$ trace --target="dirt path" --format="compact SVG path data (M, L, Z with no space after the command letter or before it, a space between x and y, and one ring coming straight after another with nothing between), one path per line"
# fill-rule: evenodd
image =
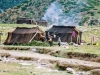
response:
M48 60L53 62L57 62L60 67L66 67L64 68L71 66L69 67L73 67L77 68L90 70L95 69L100 69L100 63L87 61L80 60L74 59L70 59L66 58L56 57L44 54L40 54L28 51L24 52L20 51L22 52L18 51L0 51L0 53L4 53L2 52L7 53L8 53L13 57L29 57L34 58L40 60L40 59L43 60L41 59L45 60L43 59Z

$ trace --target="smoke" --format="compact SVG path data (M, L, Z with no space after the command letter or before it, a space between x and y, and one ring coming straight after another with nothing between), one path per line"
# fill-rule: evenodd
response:
M5 11L2 9L0 9L0 12L3 13Z
M67 3L66 4L67 8L69 9L70 7L70 9L68 13L64 13L62 9L62 5L58 2L55 2L51 3L50 7L47 8L49 9L47 9L45 14L43 18L42 19L47 21L51 24L49 25L60 25L71 26L75 25L73 26L77 25L78 25L78 24L81 20L82 16L80 12L79 11L87 6L88 6L88 5L85 0L84 1L82 0L74 0L72 1L77 3L75 5L71 5ZM75 8L71 8L72 6Z
M60 25L59 21L60 23L59 19L60 21L63 14L62 7L61 9L61 4L57 3L59 2L54 2L54 4L53 2L47 10L46 13L42 19L49 21L51 24L58 25L58 22Z

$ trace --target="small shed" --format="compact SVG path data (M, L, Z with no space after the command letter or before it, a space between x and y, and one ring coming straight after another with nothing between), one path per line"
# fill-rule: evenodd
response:
M68 43L72 42L80 44L81 40L82 32L79 30L74 26L53 26L52 28L46 31L46 37L48 40L48 36L53 36L53 41L57 42L59 37L60 37L62 42L68 42Z
M19 18L16 23L19 24L24 24L22 23L31 24L36 24L35 21L31 20L33 19L27 18Z
M41 39L45 40L45 36L43 31L38 27L29 28L23 27L17 27L14 31L10 32L8 32L8 36L5 42L3 43L7 45L11 44L15 44L22 43L22 44L31 42L33 40L41 41Z
M36 20L37 25L46 26L47 27L48 26L48 22L45 20Z

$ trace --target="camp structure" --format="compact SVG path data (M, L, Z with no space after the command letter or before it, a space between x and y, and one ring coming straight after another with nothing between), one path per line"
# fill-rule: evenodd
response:
M23 23L28 24L36 24L35 21L31 20L33 19L27 18L19 18L16 23L19 24L25 24Z
M29 28L23 27L17 27L14 31L10 32L8 32L8 36L5 42L3 43L6 45L18 44L21 43L19 44L29 43L33 40L42 41L40 40L45 40L44 32L38 27Z
M81 40L82 32L79 30L74 26L53 26L52 28L46 31L46 38L48 39L49 36L52 36L53 37L53 41L57 42L59 37L60 37L62 43L63 42L67 42L68 43L73 42L79 44L80 44Z
M37 25L46 26L47 27L48 26L48 22L45 20L36 20Z

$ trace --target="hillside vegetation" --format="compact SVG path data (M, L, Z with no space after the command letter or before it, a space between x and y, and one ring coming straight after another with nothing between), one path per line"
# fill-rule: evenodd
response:
M16 5L20 4L24 1L26 0L0 0L0 13L4 12L6 9L14 7Z
M61 21L68 20L64 22L67 23L65 24L71 25L70 22L72 22L74 20L73 24L77 24L81 25L85 24L92 25L100 25L100 0L83 0L85 1L81 0L37 0L39 1L35 0L25 0L22 4L15 6L12 8L7 9L6 11L0 14L0 23L16 23L16 20L20 17L25 17L30 18L34 20L42 19L43 18L49 22L54 22L52 21L56 19L59 21L58 25ZM50 14L55 15L53 16L52 17L54 18L49 17L52 15ZM56 15L59 19L55 18L55 16ZM54 7L56 8L53 10ZM14 3L13 1L12 4ZM9 6L10 7L13 5ZM54 6L53 8L52 6ZM51 9L49 8L51 7Z

